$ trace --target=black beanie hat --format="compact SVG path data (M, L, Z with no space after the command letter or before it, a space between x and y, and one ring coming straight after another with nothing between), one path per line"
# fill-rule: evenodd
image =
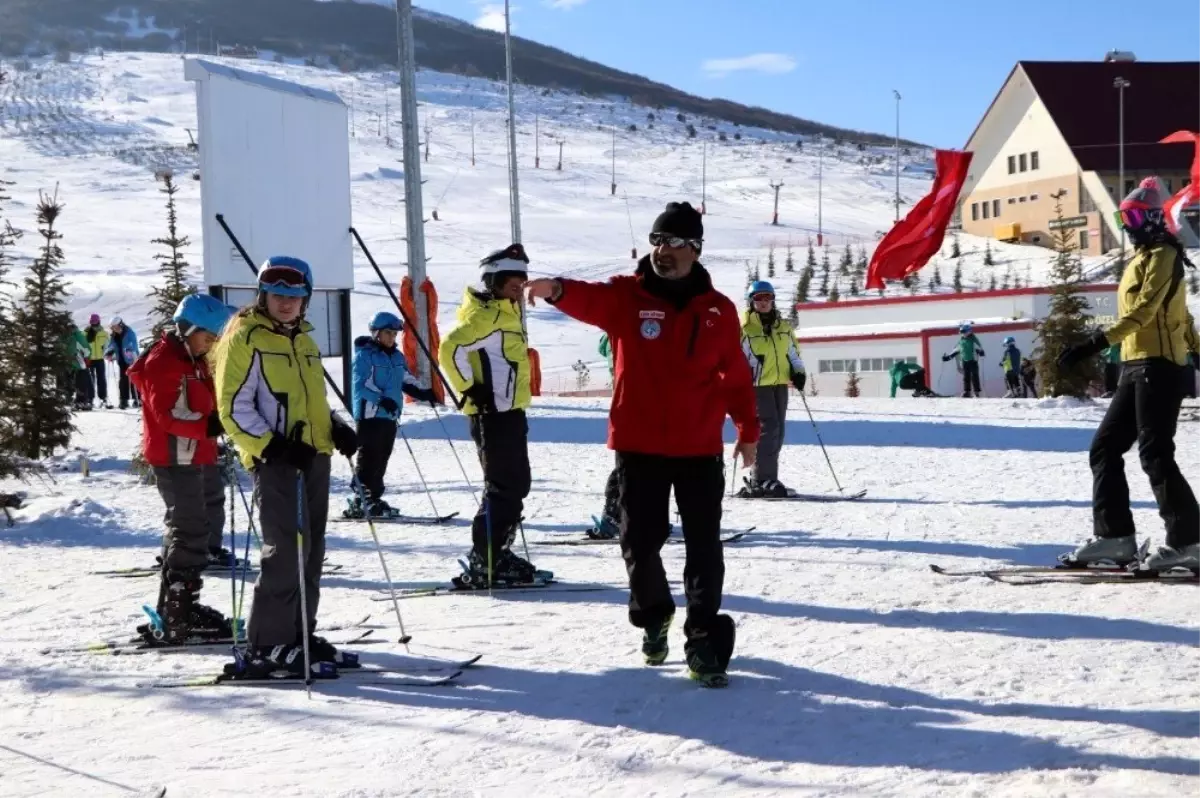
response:
M703 223L701 214L688 203L671 202L667 204L665 210L655 219L651 233L663 233L688 239L703 240Z

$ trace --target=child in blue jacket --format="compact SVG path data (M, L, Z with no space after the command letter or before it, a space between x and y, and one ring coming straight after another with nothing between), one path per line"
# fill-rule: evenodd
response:
M357 428L359 447L356 460L355 477L365 494L366 507L357 492L343 515L350 518L395 516L396 512L383 501L384 477L394 444L403 401L406 394L420 401L435 402L435 395L432 389L421 388L413 375L409 373L405 357L397 346L398 333L404 328L401 320L392 313L378 312L368 325L370 335L356 338L353 365L352 405Z
M140 403L136 389L132 387L127 375L127 370L139 356L139 347L136 333L132 328L125 324L120 316L114 316L110 323L110 336L104 352L105 359L113 362L117 365L119 373L119 409L128 409L131 398L133 407L138 407Z

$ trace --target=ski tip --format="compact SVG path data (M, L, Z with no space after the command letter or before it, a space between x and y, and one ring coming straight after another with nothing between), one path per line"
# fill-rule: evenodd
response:
M399 638L398 642L403 645L408 645L412 640L412 635L405 635Z

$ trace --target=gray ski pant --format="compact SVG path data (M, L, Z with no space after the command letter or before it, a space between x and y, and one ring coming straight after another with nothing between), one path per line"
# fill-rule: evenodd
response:
M206 567L209 548L220 547L225 519L224 506L224 482L219 465L181 465L177 466L154 467L156 486L166 506L164 521L166 529L163 542L165 567L168 573L183 576L198 574Z
M256 648L302 643L301 605L299 589L297 501L303 504L304 571L309 633L315 633L321 576L326 545L325 535L328 510L331 457L320 453L306 474L285 463L261 464L254 469L255 490L261 535L263 543L260 574L255 585L248 625L248 643Z
M761 482L778 479L778 460L785 436L786 418L790 387L785 385L755 387L757 407L762 429L757 451L757 458L752 470L752 479Z

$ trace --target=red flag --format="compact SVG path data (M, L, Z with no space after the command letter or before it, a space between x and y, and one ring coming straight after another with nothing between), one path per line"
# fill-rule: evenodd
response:
M1190 172L1190 184L1184 187L1163 205L1167 223L1172 233L1179 233L1181 222L1181 213L1184 208L1195 204L1200 203L1200 133L1183 130L1179 130L1161 139L1159 143L1192 143L1194 147L1194 156Z
M911 211L886 234L875 250L869 265L866 288L883 288L885 279L900 280L923 267L938 250L944 238L946 228L953 214L957 198L965 182L973 153L953 150L936 150L936 174L931 192L916 204Z

